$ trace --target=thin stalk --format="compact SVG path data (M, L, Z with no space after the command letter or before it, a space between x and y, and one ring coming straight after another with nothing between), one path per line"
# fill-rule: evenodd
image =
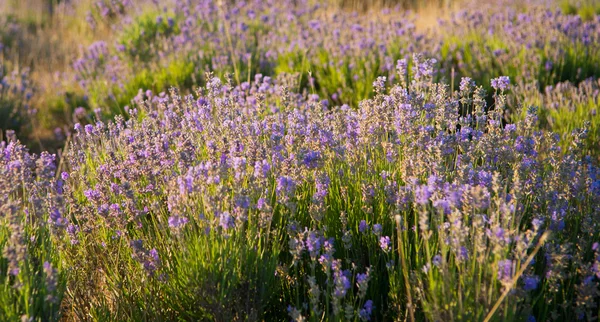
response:
M484 322L490 321L493 316L506 297L512 289L520 277L525 271L534 258L537 253L548 237L550 232L545 232L540 238L533 252L529 256L525 262L521 267L517 273L513 278L504 291L493 307L487 315L484 320Z
M409 313L411 322L415 321L414 313L414 309L411 292L410 291L410 285L408 275L408 267L405 260L404 248L403 239L400 235L401 228L400 221L401 218L398 214L395 218L398 232L397 234L398 238L398 247L399 255L402 267L402 272L405 284L405 288L407 297L407 306Z

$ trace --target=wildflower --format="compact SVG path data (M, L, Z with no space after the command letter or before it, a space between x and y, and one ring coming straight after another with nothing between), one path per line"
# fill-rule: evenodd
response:
M276 190L277 195L284 199L287 197L291 196L294 192L296 187L296 185L295 181L291 178L287 176L282 176L277 179L277 183Z
M500 77L492 79L491 81L491 85L494 89L498 90L503 91L508 89L510 85L510 78L507 76L500 76Z
M373 83L373 88L374 88L376 92L383 92L385 88L386 77L384 76L379 76Z
M388 252L390 249L390 245L391 241L389 236L382 236L379 241L381 249L385 252Z
M359 231L360 233L364 233L368 228L368 225L365 220L361 220L359 224Z
M330 178L326 175L324 176L316 179L316 191L313 196L313 199L312 197L314 203L322 203L327 195L330 183Z
M380 224L374 224L372 230L374 234L379 236L381 234L382 230L382 225Z
M370 271L371 270L367 269L366 273L361 273L357 274L356 279L356 284L358 288L358 293L360 298L363 298L366 294L370 277Z
M468 77L462 77L461 80L459 88L462 93L464 93L464 95L467 95L472 91L472 87L474 86L474 83L472 79Z
M415 190L415 202L420 205L426 205L429 201L430 196L431 198L432 192L429 186L425 185L419 185Z
M509 282L512 280L513 270L513 261L511 260L505 259L507 260L502 260L498 262L498 280L499 280L503 282Z
M309 250L310 255L313 260L317 257L321 247L321 238L316 235L314 231L308 232L308 236L306 240L306 245L308 252Z
M334 296L337 298L342 298L346 295L348 290L351 288L351 284L349 279L345 275L340 272L342 271L337 271L334 275L334 283L335 287L334 292Z
M89 124L85 125L85 130L86 134L91 135L93 134L94 130L94 129L93 125Z
M373 301L371 300L367 300L364 305L362 309L360 309L359 314L360 319L363 321L370 321L373 309Z
M224 230L228 230L233 227L234 227L235 223L234 224L234 219L227 210L219 215L219 224Z
M539 281L539 277L537 276L525 276L523 279L524 285L524 289L525 291L529 291L537 289Z
M186 224L188 223L189 219L185 217L177 216L170 216L168 219L168 223L169 227L174 229L178 229L182 227Z

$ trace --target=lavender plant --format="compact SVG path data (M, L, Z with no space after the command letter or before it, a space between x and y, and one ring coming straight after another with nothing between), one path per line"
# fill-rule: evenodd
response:
M542 94L545 88L567 80L575 85L598 74L598 15L569 10L561 12L552 2L532 1L488 6L463 4L462 11L450 14L429 29L419 28L421 18L404 11L399 7L371 11L367 14L345 11L327 1L196 1L167 1L97 1L92 4L77 2L62 2L55 8L66 13L65 17L86 15L87 25L73 24L82 39L79 54L60 73L37 80L35 88L42 88L31 103L33 108L45 111L31 117L44 135L51 136L55 128L71 128L74 123L101 114L104 120L123 113L141 91L151 90L154 96L167 91L170 86L176 86L184 93L192 93L196 87L206 85L205 72L212 72L220 78L232 73L235 86L251 82L257 74L275 78L280 74L293 74L297 79L297 87L292 91L318 94L332 105L348 105L356 109L361 100L374 97L373 84L379 76L385 76L388 86L401 81L395 63L404 58L408 74L418 62L411 61L412 53L419 52L437 60L435 80L451 84L451 90L458 89L461 77L470 77L491 93L491 79L500 75L510 76L514 86L508 94L511 113L518 114L521 107L511 103L526 88L535 88ZM27 47L27 26L21 21L10 18L1 36L10 65L18 65ZM77 107L84 107L77 114L84 117L70 118ZM486 99L489 106L494 100L490 94ZM36 31L44 26L31 26Z
M373 98L361 101L357 109L332 104L316 95L297 94L298 79L284 74L275 79L257 74L253 82L236 85L235 80L206 75L207 85L187 96L172 88L169 94L145 94L113 121L75 126L75 134L59 165L50 154L31 155L15 140L2 144L2 235L3 259L0 268L5 294L2 300L12 317L86 319L183 320L505 320L596 319L597 311L598 215L600 211L600 179L596 161L585 154L585 130L574 131L570 145L563 148L557 134L538 129L538 109L530 108L522 120L512 125L503 121L511 79L502 76L492 80L494 104L488 107L484 88L465 78L457 91L435 80L435 61L414 56L412 67L398 61L397 79L392 87L384 78L375 79Z

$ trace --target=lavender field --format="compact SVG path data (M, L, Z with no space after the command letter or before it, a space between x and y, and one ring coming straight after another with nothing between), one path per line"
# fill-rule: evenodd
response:
M597 321L600 316L600 110L600 0L453 1L447 0L237 0L0 0L0 321Z

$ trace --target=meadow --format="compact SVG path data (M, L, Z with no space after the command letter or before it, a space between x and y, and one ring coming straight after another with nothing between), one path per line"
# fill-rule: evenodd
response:
M205 0L121 0L77 1L55 0L0 1L0 321L596 321L600 313L600 67L600 3L592 0L572 1L537 0L496 2L383 0L373 2L354 0L217 1Z

